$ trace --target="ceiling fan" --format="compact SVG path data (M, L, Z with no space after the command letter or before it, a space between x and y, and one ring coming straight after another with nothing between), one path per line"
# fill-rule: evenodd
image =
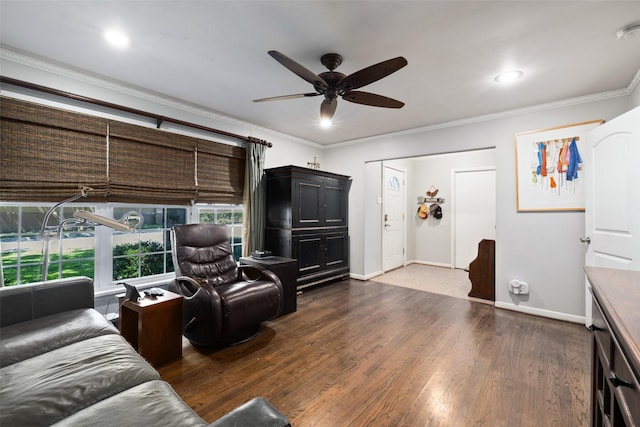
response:
M334 71L343 61L342 56L336 53L329 53L322 56L320 62L330 70L317 75L295 61L277 51L272 50L267 53L285 67L297 75L313 85L315 92L288 95L257 99L253 102L260 102L318 96L323 95L324 99L321 105L320 114L321 120L331 120L336 110L338 97L350 102L377 107L392 108L402 108L405 103L388 97L367 92L355 90L381 79L407 65L407 60L401 56L381 62L365 68L346 76L342 73Z

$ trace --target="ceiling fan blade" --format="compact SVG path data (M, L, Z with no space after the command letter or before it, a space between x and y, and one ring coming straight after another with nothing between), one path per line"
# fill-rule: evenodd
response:
M331 120L336 110L337 106L337 98L330 99L324 99L321 105L320 116L321 120Z
M267 53L288 69L297 75L315 86L317 85L323 88L327 88L328 84L320 77L300 64L281 53L277 51L272 50Z
M401 108L405 105L403 102L384 96L362 91L350 91L342 95L342 98L347 101L360 104L378 107L391 108Z
M391 74L408 64L407 60L403 57L397 57L373 65L358 71L347 76L338 82L337 87L339 89L350 90L359 88L374 82Z
M300 98L304 97L308 97L317 96L321 94L319 93L313 92L315 93L304 93L287 95L279 96L264 98L253 100L253 102L261 102L270 101L283 100Z

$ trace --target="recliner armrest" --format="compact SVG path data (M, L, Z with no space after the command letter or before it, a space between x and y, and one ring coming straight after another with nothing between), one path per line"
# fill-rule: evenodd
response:
M282 289L282 285L280 279L270 270L264 268L260 266L248 265L239 265L238 268L238 280L248 281L265 280L271 281L277 284Z
M169 291L179 294L183 296L183 328L186 333L193 328L198 328L202 336L198 338L192 337L191 340L196 343L206 345L205 338L207 334L219 335L222 327L223 310L220 296L216 290L210 285L205 282L200 282L188 276L180 276L175 279L175 281L169 284Z

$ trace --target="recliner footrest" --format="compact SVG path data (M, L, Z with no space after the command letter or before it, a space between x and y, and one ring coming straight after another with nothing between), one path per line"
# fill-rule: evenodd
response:
M210 427L244 427L248 426L263 427L290 427L291 425L287 418L283 415L272 405L262 397L257 397L236 408L227 414L210 424Z

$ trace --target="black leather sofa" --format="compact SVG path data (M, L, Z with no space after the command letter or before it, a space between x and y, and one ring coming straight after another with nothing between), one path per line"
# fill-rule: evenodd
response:
M152 426L289 426L288 420L263 398L253 399L211 424L207 423L192 410L159 375L119 334L117 329L94 309L94 293L92 279L80 277L0 288L0 425L5 426Z

